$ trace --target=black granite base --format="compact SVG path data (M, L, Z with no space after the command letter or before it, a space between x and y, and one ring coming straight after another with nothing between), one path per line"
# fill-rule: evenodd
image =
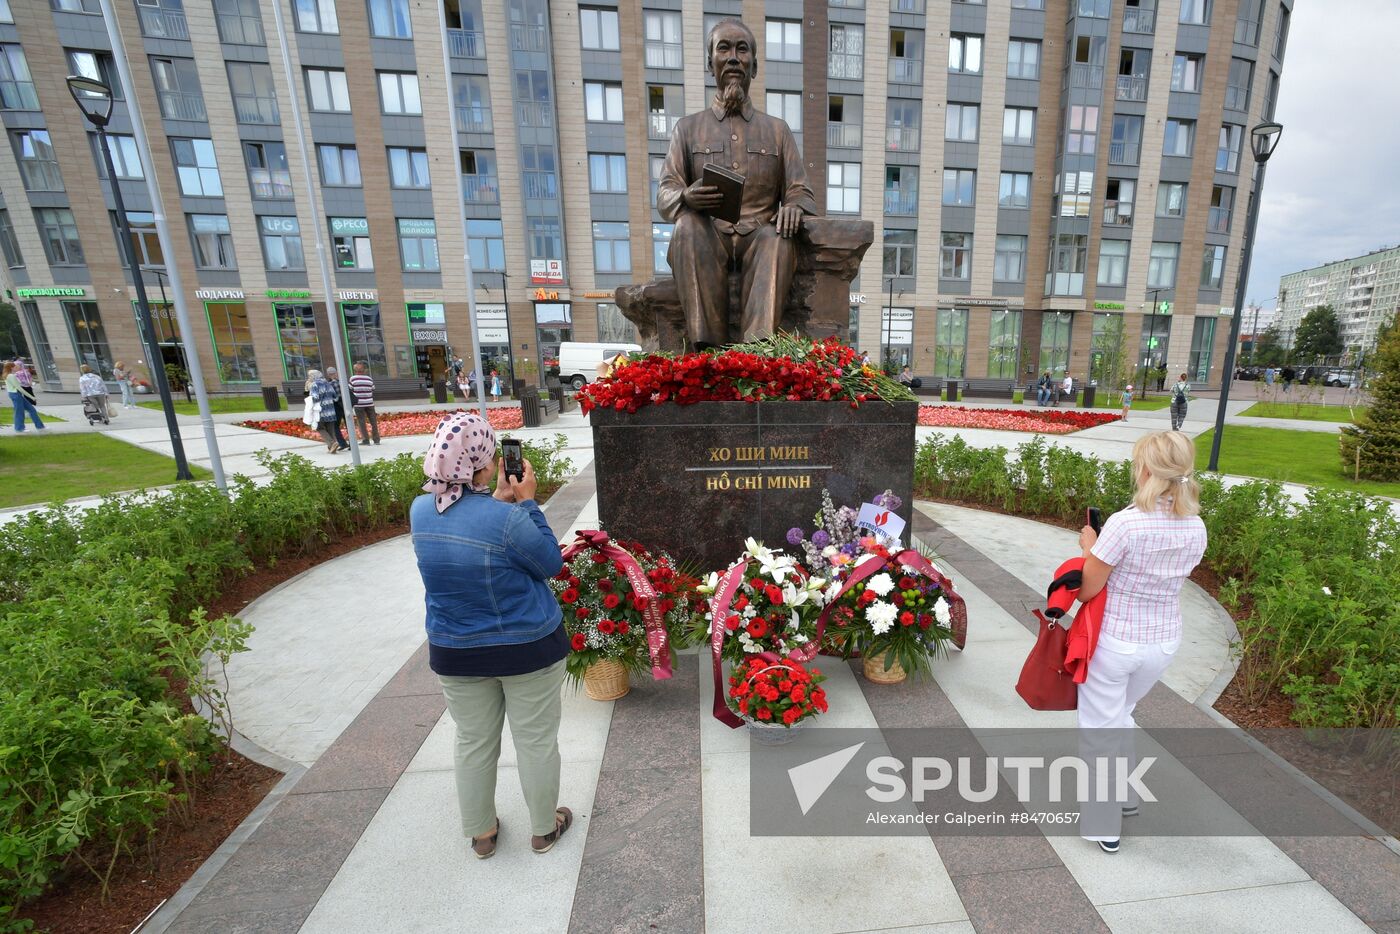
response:
M856 506L891 488L903 501L899 516L911 521L917 402L849 404L830 402L713 402L683 406L670 404L647 407L635 414L595 409L592 418L600 525L614 537L635 539L716 571L725 568L741 554L745 537L755 537L772 547L787 547L786 532L796 525L810 534L825 488L836 503Z

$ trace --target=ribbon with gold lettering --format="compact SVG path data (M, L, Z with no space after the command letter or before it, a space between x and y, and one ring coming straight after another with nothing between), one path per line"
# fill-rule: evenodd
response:
M654 681L672 678L669 638L657 593L646 573L630 553L610 541L608 534L600 530L583 530L578 532L574 541L562 549L563 560L567 562L585 549L596 549L622 570L633 590L634 596L646 602L641 609L643 615L647 645Z
M726 632L724 621L728 617L735 595L742 584L749 563L747 559L742 559L721 575L717 582L710 609L710 642L714 686L713 717L731 728L737 728L745 722L728 707L722 676L722 647Z
M954 591L950 580L942 575L925 557L915 550L908 549L890 557L888 562L875 556L858 564L835 597L829 602L818 619L816 639L802 650L806 657L796 652L791 653L791 657L804 663L814 656L822 640L829 615L843 597L857 584L886 569L889 563L910 568L933 581L940 588L943 597L949 604L953 645L961 650L965 647L967 624L965 602Z

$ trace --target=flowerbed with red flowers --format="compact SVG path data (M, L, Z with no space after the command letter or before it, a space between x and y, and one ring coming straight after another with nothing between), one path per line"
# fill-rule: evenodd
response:
M831 337L821 341L780 334L746 344L678 356L657 353L632 355L609 376L586 385L576 396L585 415L594 408L606 408L633 413L648 405L668 403L685 404L712 401L845 401L854 406L870 400L913 400L908 389L866 363L858 352Z
M462 409L415 412L385 413L377 415L380 437L397 437L433 433L446 416ZM310 440L321 440L319 433L305 425L299 418L242 421L239 426ZM517 407L487 407L487 418L493 429L499 431L523 428L522 410ZM465 410L477 414L479 409L472 408Z
M1119 415L1110 413L1072 410L976 408L946 405L921 405L919 409L918 424L923 426L942 427L979 428L1048 434L1065 434L1119 420Z
M747 662L735 666L729 678L729 706L740 716L750 721L791 727L801 721L827 711L828 707L825 691L818 685L826 679L817 668L810 668L791 660L774 661L762 658L750 658Z

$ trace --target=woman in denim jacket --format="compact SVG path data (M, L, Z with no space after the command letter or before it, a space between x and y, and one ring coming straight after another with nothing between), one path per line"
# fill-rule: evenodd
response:
M546 581L564 566L557 540L534 499L536 483L533 467L526 460L522 479L507 475L496 459L497 442L490 424L475 414L458 412L441 420L423 465L428 481L410 512L413 545L425 589L430 668L438 675L456 728L455 773L463 832L478 859L494 855L501 826L495 807L495 790L503 721L508 715L536 853L547 853L572 824L572 811L558 805L560 762L557 739L561 715L561 690L569 647L559 606Z

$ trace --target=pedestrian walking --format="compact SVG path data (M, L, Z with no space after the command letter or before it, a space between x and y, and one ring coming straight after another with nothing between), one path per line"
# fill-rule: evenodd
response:
M16 361L9 361L4 364L3 370L0 370L10 399L14 415L14 430L18 433L22 433L26 430L25 425L26 418L32 421L37 430L45 431L46 427L36 408L32 397L25 393L17 371L23 368L23 364Z
M101 376L94 372L88 364L82 364L80 368L79 389L81 398L86 402L91 401L102 418L105 422L113 416L108 405L108 389Z
M1080 835L1110 854L1118 851L1123 818L1138 815L1141 804L1124 778L1136 767L1132 738L1134 706L1149 692L1177 653L1183 630L1179 596L1183 584L1204 555L1208 534L1199 514L1199 486L1194 477L1195 445L1184 433L1157 431L1140 438L1133 448L1132 467L1135 492L1131 505L1109 517L1098 534L1087 525L1080 532L1084 564L1079 600L1086 603L1106 588L1107 597L1097 641L1088 659L1086 680L1078 686L1077 712L1082 757L1102 770L1107 762L1119 762L1123 771L1115 776L1096 775L1094 786L1125 788L1128 798L1080 805Z
M492 370L490 375L491 379L490 388L490 392L493 402L498 402L501 394L501 382L499 374L496 370Z
M114 376L121 390L122 402L122 408L130 409L135 407L134 397L132 387L132 374L122 361L117 361L114 368Z
M1282 379L1284 391L1289 393L1292 383L1296 376L1296 371L1290 366L1284 366L1281 371L1280 375Z
M374 382L364 362L358 362L353 365L353 374L349 381L355 416L355 425L362 443L369 444L372 436L373 444L380 445L380 439L374 396Z
M561 692L569 646L559 605L547 583L563 566L559 544L534 499L537 479L528 460L520 478L507 475L496 457L497 439L485 417L460 411L443 420L436 432L425 458L426 494L415 499L410 510L412 542L426 593L426 622L430 669L437 674L456 730L454 768L462 833L478 859L494 856L504 828L497 814L495 796L502 732L507 711L516 753L516 769L529 815L533 852L547 853L572 825L572 810L559 806Z
M1052 382L1050 371L1046 370L1039 379L1037 383L1037 404L1040 406L1048 406L1050 402L1052 387Z
M23 357L16 357L14 361L15 365L15 374L21 387L21 391L26 395L31 403L37 405L37 397L33 371Z
M1172 390L1172 400L1170 406L1170 411L1172 430L1177 431L1181 430L1187 414L1190 387L1187 381L1187 374L1182 373Z
M330 453L337 453L348 449L348 443L342 433L336 405L339 396L338 389L320 370L312 369L308 371L306 389L308 402L304 422L319 431Z
M1264 379L1266 386L1271 386L1275 383L1276 372L1274 368L1272 366L1265 368Z
M1124 422L1128 420L1134 396L1133 386L1129 383L1125 388L1122 394L1121 401L1121 418Z
M326 378L331 384L334 390L334 408L338 425L347 435L351 428L347 416L337 369L333 367L327 367Z

